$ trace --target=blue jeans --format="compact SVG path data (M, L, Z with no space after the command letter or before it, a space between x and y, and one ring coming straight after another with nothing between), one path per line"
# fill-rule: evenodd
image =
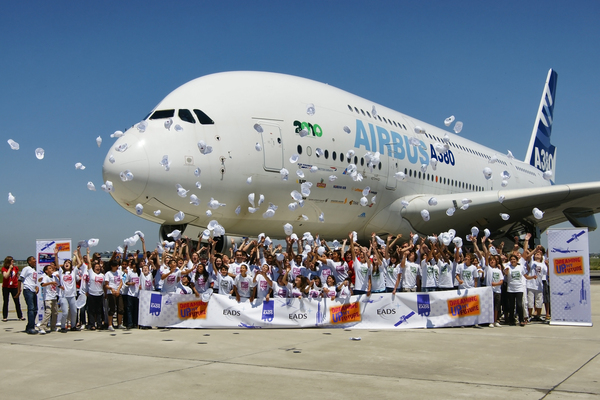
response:
M23 292L27 306L27 321L26 330L30 330L35 329L35 319L38 311L37 298L37 294L31 290L24 288Z

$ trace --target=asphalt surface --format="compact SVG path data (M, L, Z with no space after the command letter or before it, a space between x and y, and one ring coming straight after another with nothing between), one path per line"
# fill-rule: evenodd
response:
M197 330L167 329L54 333L43 335L28 335L23 332L26 323L17 320L12 307L8 322L0 323L0 374L3 378L0 399L94 399L123 398L127 399L208 397L212 399L253 398L353 399L358 398L452 398L571 399L598 397L600 393L600 282L593 279L591 289L593 327L552 326L542 323L530 323L527 327L473 328L379 331L328 329Z

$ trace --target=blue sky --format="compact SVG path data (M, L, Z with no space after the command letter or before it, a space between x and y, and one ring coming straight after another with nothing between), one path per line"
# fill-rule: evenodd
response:
M557 148L557 184L600 180L598 149L599 74L600 2L533 1L523 2L435 1L419 2L405 1L375 2L353 1L254 2L112 1L100 2L28 1L4 3L0 17L0 121L0 186L1 244L2 254L22 258L34 253L37 238L72 238L73 242L93 237L100 238L100 250L113 249L136 230L143 230L154 244L159 227L125 212L103 191L87 191L86 182L102 183L101 166L111 140L108 135L140 121L168 93L190 80L210 73L234 70L260 70L292 74L324 82L443 128L443 119L452 113L466 124L461 134L504 153L509 148L517 158L524 158L548 69L553 67L559 74L552 142ZM600 252L600 234L590 234L590 250ZM46 156L41 162L33 155L37 147L45 148ZM6 142L10 138L19 143L22 149L13 152ZM94 141L99 134L105 140L100 150ZM8 191L16 197L16 204L7 203ZM84 172L74 169L76 161L86 165Z

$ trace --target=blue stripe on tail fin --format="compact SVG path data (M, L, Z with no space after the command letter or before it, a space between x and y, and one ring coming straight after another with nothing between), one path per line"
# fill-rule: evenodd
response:
M551 144L551 132L554 115L554 110L557 81L557 74L554 70L550 69L548 74L534 126L525 160L528 163L543 172L548 171L552 171L552 182L554 181L555 173L556 147Z

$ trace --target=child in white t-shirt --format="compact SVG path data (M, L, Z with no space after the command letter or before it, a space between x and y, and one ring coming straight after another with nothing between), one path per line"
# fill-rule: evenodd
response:
M44 317L40 325L39 334L46 334L45 328L49 321L50 323L50 332L55 331L56 327L58 312L57 300L58 294L57 290L59 282L57 276L54 276L54 264L50 264L45 266L43 270L44 274L42 280L41 286L43 291L43 297L45 308ZM57 255L54 259L58 260Z

